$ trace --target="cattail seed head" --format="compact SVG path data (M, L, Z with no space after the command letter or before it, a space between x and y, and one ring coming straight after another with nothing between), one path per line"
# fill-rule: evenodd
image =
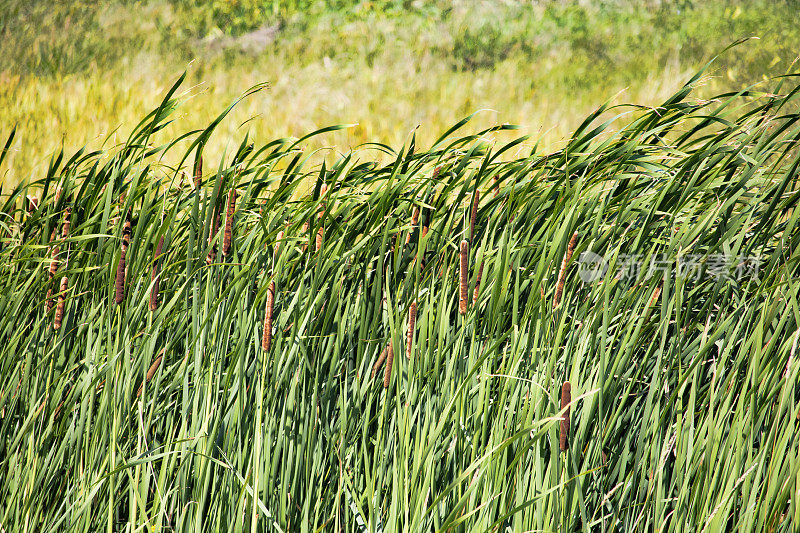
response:
M304 236L308 233L309 227L309 223L307 220L303 225L301 231L301 232ZM304 239L302 246L301 244L302 253L306 251L308 245L307 244Z
M559 441L559 446L561 451L567 451L569 447L570 419L570 409L569 405L571 402L571 386L569 381L565 381L562 386L561 395L561 409L563 412L560 424Z
M229 194L223 240L222 254L225 256L229 255L232 242L232 233L233 215L235 211L236 198L237 194L235 189L231 189Z
M264 351L268 351L270 347L272 338L272 325L274 301L275 287L275 282L271 280L267 293L265 316L262 337L262 348Z
M470 241L474 240L475 225L476 225L478 209L480 200L480 191L476 188L472 206L470 220Z
M194 181L195 189L199 189L201 185L202 179L202 172L203 162L202 155L198 155L195 163L194 174Z
M151 278L152 286L150 296L149 307L151 312L155 312L158 306L159 289L160 279L159 273L160 271L160 264L164 237L162 236L159 241L155 251L153 264L151 274Z
M277 257L285 234L283 230L279 231L276 237L276 241L274 249L274 253L275 257Z
M553 304L553 308L556 308L560 303L563 292L564 285L566 277L568 263L571 259L577 241L578 233L574 232L568 244L568 246L564 256L560 267L556 289Z
M62 239L66 239L68 237L70 228L70 224L71 208L66 208L64 215L64 220L62 226L62 231L61 235Z
M318 251L321 249L323 241L324 230L323 226L320 226L317 233L316 238L315 250Z
M156 373L161 363L163 358L164 350L162 350L154 361L149 368L146 375L145 382L141 384L137 391L136 396L138 398L140 397L143 391L144 384L148 383L152 380Z
M459 307L459 312L463 315L467 313L468 301L468 262L469 244L467 240L462 240L460 244L460 252L459 256L460 262L460 281L459 286L460 290Z
M406 353L406 357L410 360L412 355L413 345L415 330L415 325L417 313L417 306L416 302L412 302L409 309L408 326L407 338Z
M495 175L493 178L494 187L493 188L493 196L496 197L499 195L500 190L498 180L498 176Z
M53 330L59 330L62 324L65 302L65 294L68 288L68 278L65 276L61 278L60 287L60 291L58 297L58 301L56 308L53 325Z
M484 261L482 261L480 265L477 273L475 286L473 294L473 306L477 303L480 291L480 287L484 265Z
M388 351L386 359L386 366L384 372L384 377L383 384L384 388L388 388L390 383L391 377L391 373L394 357L394 352L391 343L388 347Z
M371 377L374 378L377 374L381 366L386 359L391 346L390 342L381 352L378 358L372 368Z
M420 209L418 206L414 208L412 215L411 224L412 228L409 232L406 238L406 244L409 244L411 242L412 236L414 229L418 223L420 215Z
M118 262L115 279L115 303L118 305L124 301L125 295L126 260L125 257L125 253L123 252Z
M206 261L208 265L212 264L216 258L217 250L217 246L215 240L215 238L219 230L220 220L220 215L215 208L213 218L212 229L209 235L209 244L213 243L213 244L207 256Z

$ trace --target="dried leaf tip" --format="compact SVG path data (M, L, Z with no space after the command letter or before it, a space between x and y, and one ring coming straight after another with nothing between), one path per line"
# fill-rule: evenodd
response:
M578 233L574 232L568 244L568 246L564 256L560 267L556 289L556 291L553 302L553 308L556 308L560 303L565 282L568 264L573 254L577 241Z
M459 312L463 315L467 313L468 301L468 262L469 244L467 240L462 240L460 244L460 251L459 255L460 265L460 274L459 287L460 291L459 304Z
M232 235L233 215L235 211L237 193L235 189L231 189L229 193L224 232L222 252L223 256L229 255L230 253L232 242Z
M270 283L267 293L265 317L262 335L262 348L264 351L268 351L270 347L272 338L272 331L273 309L274 305L275 283L273 279Z
M559 439L559 446L561 451L567 451L569 447L570 419L571 387L569 381L565 381L562 386L561 395L561 409L563 412L560 424Z
M408 327L407 338L406 353L406 357L410 360L412 355L414 338L415 330L415 325L417 314L417 306L416 302L412 302L409 309Z
M27 215L31 215L37 210L39 205L39 201L37 197L31 195L27 195L26 198L27 203L26 207Z

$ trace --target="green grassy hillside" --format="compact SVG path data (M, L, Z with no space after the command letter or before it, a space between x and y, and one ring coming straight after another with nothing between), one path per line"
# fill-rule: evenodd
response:
M208 123L220 107L254 84L265 82L271 87L239 107L221 139L239 134L238 125L251 118L247 128L259 139L301 135L329 124L357 122L358 126L322 139L315 147L334 146L345 151L362 143L380 141L396 146L405 143L416 127L418 140L431 144L439 132L476 109L491 109L475 119L481 128L504 122L519 124L552 151L600 104L624 91L618 100L655 106L675 91L704 63L735 39L759 37L721 58L698 94L709 96L789 71L800 47L796 26L796 1L627 2L565 2L379 1L273 2L246 0L204 2L185 0L45 2L41 0L9 0L0 4L0 131L6 134L17 123L18 135L6 160L5 183L42 178L53 151L63 144L69 152L88 144L95 148L121 143L143 112L154 107L175 78L189 66L188 93L194 95L167 129L173 136ZM206 148L208 156L218 161L227 145L220 139Z

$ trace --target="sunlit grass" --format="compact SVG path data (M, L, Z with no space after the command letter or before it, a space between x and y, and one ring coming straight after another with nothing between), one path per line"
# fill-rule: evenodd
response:
M187 136L191 146L166 146L154 132L172 118L177 101L169 97L124 143L101 154L58 154L43 178L6 191L0 199L0 525L4 530L447 531L697 530L790 531L799 519L798 398L798 182L800 128L794 75L744 94L695 101L690 86L608 131L597 118L625 108L597 110L559 150L532 152L524 138L486 143L513 131L469 131L473 123L462 122L429 144L415 137L396 149L384 145L380 164L362 150L321 165L307 160L310 141L254 142L242 132L229 137L231 115ZM625 254L645 262L666 257L667 268L616 279ZM589 250L611 261L608 271L585 283L578 260ZM674 272L676 261L695 255L706 264L697 279ZM233 143L224 158L214 159L201 148L213 136ZM741 257L761 260L757 277L734 270ZM167 150L182 165L174 169L159 163ZM717 276L710 270L719 256L729 261ZM193 177L202 151L203 176Z

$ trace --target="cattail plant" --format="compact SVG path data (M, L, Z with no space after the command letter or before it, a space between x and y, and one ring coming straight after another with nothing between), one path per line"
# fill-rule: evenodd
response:
M283 230L280 230L276 236L276 240L274 248L274 254L275 258L277 258L279 253L280 248L285 234Z
M413 232L418 223L420 215L420 209L417 205L413 211L411 221L411 229L407 235L405 243L408 244L411 242Z
M163 356L165 349L162 349L161 351L149 368L146 375L145 380L139 387L137 391L136 396L138 398L140 397L143 391L144 385L152 380L156 373L159 367L162 362Z
M264 351L268 351L270 347L272 338L272 330L273 310L274 304L275 284L273 279L268 287L265 314L262 337L262 348Z
M388 353L391 348L391 342L384 347L378 358L372 367L371 376L373 379L377 374L380 368L385 361L387 357Z
M223 239L222 255L225 256L229 255L232 242L232 237L233 215L235 211L236 198L237 194L235 189L231 189L229 193L224 232Z
M202 181L202 172L203 162L202 155L198 155L195 163L194 174L194 181L195 189L199 191Z
M560 303L566 278L567 266L572 257L577 240L578 233L574 232L570 240L565 254L562 260L558 276L556 291L553 302L553 308L556 308Z
M474 198L471 210L470 221L470 232L469 234L471 243L474 239L475 225L476 225L478 209L480 200L480 191L476 188L474 195Z
M117 266L115 280L115 303L118 305L124 301L125 295L126 269L126 256L132 231L132 225L129 212L125 220L123 227L120 259Z
M559 439L559 446L561 451L567 451L569 447L570 419L571 387L569 381L565 381L562 386L561 395L561 409L563 412L560 424Z
M155 312L158 306L160 275L159 277L160 269L160 264L164 239L163 235L158 242L155 252L151 275L151 280L152 284L150 296L149 307L151 312Z
M320 190L320 207L318 213L319 227L316 235L315 250L317 252L321 249L323 241L324 231L324 227L322 222L326 213L326 204L323 197L327 194L328 186L322 183Z
M220 215L216 208L214 208L214 212L212 218L213 219L212 224L211 232L209 234L209 244L212 245L206 259L206 264L210 265L215 261L216 257L217 250L217 246L215 240L216 234L218 233L220 222Z
M484 261L482 261L477 272L476 281L473 293L473 305L476 304L479 296L481 280L484 267Z
M62 276L60 284L60 291L58 295L58 301L56 308L53 325L53 330L59 330L61 327L63 318L65 302L65 295L68 288L68 279L66 276Z
M394 352L391 342L388 347L388 350L386 358L386 366L384 372L384 377L383 384L384 388L388 388L390 383L391 378L391 374L394 356Z
M406 353L406 357L410 360L412 354L414 337L415 331L415 325L417 314L417 306L416 302L412 302L409 309L408 326L407 338Z
M310 224L308 220L303 225L301 231L301 233L305 236L308 232ZM306 251L308 245L305 241L305 238L301 246L301 249L303 253Z
M469 244L467 240L462 240L460 244L460 252L459 256L460 262L460 281L459 286L460 290L459 307L459 312L463 315L467 313L468 301L468 262Z
M493 190L493 197L497 197L499 194L500 190L498 181L498 177L496 174L493 178L493 185L494 183Z

